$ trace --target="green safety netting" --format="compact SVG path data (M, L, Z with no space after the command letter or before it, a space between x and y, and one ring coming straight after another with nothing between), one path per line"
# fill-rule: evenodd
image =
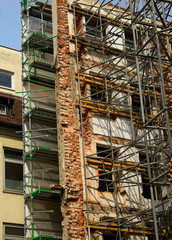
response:
M27 5L27 1L29 0L23 0L24 4L24 7L28 6Z

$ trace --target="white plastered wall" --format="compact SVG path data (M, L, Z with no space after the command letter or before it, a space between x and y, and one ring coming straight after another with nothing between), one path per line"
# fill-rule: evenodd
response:
M129 240L148 240L148 237L146 236L141 236L131 235L126 239Z
M130 95L129 97L126 93L118 91L113 90L111 98L112 105L118 107L122 108L120 109L124 109L128 110L128 109L130 102L130 98L131 100ZM116 81L120 83L119 84L121 83L120 80Z
M131 140L132 135L131 132L131 125L130 120L129 120L125 118L116 118L116 120L109 119L97 116L93 116L92 119L93 129L93 133L96 134L107 136L110 136L111 133L112 137L117 137ZM111 127L111 131L110 129Z
M123 50L122 34L121 28L113 25L108 25L106 29L106 36L108 44L107 45L111 47L116 49Z

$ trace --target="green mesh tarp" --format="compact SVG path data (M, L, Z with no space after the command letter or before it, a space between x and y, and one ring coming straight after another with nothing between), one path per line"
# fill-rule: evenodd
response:
M27 1L29 0L23 0L24 2L24 7L28 6L27 5Z

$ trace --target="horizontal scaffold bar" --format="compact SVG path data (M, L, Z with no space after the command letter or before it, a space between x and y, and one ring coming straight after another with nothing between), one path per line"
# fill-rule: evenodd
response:
M27 91L15 92L18 93L23 93L36 92L42 92L55 91L55 89L46 89L42 90L33 90Z
M104 168L108 168L110 169L112 165L112 162L116 164L113 166L117 167L126 168L130 167L137 168L138 172L139 171L145 172L147 170L143 167L139 167L138 164L139 163L129 162L123 162L115 160L110 162L111 161L107 162L106 160L102 161L102 158L98 160L98 157L94 159L92 158L87 159L87 162L94 165L98 165L102 166L102 165L106 167Z
M133 227L131 227L127 226L126 228L122 226L118 226L117 224L113 223L103 222L96 224L96 222L92 221L89 222L89 227L92 229L102 230L111 231L115 231L115 232L119 230L119 227L121 232L126 232L130 233L139 234L154 235L154 231L150 228ZM165 230L161 230L161 233L159 230L159 234L163 235L164 237L165 233Z
M51 236L45 235L40 235L38 236L33 238L33 240L43 240L56 239L63 239L60 237Z
M115 107L112 105L110 105L109 108L109 113L112 115L118 116L126 118L131 118L132 116L133 124L138 124L137 120L138 122L139 120L139 124L143 125L143 123L140 116L137 116L137 113L133 111L131 117L130 111L126 110L122 108ZM102 115L104 114L108 114L108 110L107 106L109 106L105 103L97 102L89 100L81 100L82 106L84 108L90 109L92 112L93 113ZM158 122L158 119L156 119L152 121L153 123L158 124L160 121L160 119ZM145 120L147 121L151 120L151 116L149 114L148 119ZM79 107L79 103L75 103L77 104L75 105ZM162 121L164 119L161 119L161 121ZM161 123L161 127L162 126L162 122ZM165 125L165 120L164 123Z
M114 82L111 80L107 79L107 87L110 89L115 89L113 90L121 91L127 93L133 93L137 95L139 95L139 92L138 87L128 86L128 84L126 81L121 87L121 83L115 82ZM81 81L84 81L89 83L90 84L98 85L100 86L104 86L105 84L105 77L98 77L87 74L79 73L79 77ZM157 90L156 92L156 96L158 99L162 96L161 95ZM145 95L145 96L148 95L148 90L142 90L142 93L146 94ZM75 76L76 81L78 78L78 74L76 71ZM154 91L149 90L149 94L152 93L154 93ZM149 88L153 88L153 85L149 85ZM171 99L172 101L172 95L171 97L169 96ZM137 89L138 91L135 90Z

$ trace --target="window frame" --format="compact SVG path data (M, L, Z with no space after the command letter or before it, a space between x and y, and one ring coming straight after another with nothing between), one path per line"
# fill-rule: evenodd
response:
M146 199L151 200L151 186L149 182L150 181L146 179L143 173L141 173L141 186L142 192L141 194L145 200ZM153 192L154 200L161 200L161 186L158 186L156 187L157 195L156 197L155 191L155 187L153 184ZM139 155L139 161L140 163L145 162L146 162L146 153L144 152L140 152Z
M103 89L103 86L95 85L90 85L90 91L91 101L98 103L102 103L106 104L107 102L106 90Z
M5 74L11 76L11 87L7 87L0 84L0 88L2 88L10 90L14 90L14 73L7 72L0 70L0 76L2 72L2 74Z
M141 105L139 93L139 87L137 83L130 83L130 87L133 87L133 92L137 91L131 95L131 99L132 111L137 114L139 114L141 111ZM150 100L146 94L145 95L143 100L143 104L146 111L149 116L150 114L150 109L152 106L152 100L150 96Z
M6 158L5 155L5 150L10 150L18 152L21 152L22 155L22 150L20 149L16 149L7 147L3 147L3 192L5 192L10 193L23 195L23 189L21 190L12 189L11 187L11 189L6 187L6 183L5 185L6 179L5 173L6 167L6 162L17 164L19 164L23 166L23 161L19 159L19 160L11 158Z
M137 114L139 114L141 110L141 106L140 99L139 95L135 94L132 94L131 99L132 97L131 101L132 99L132 111Z
M105 86L102 81L102 85L95 84L89 83L87 89L87 96L89 96L89 100L95 103L109 104L108 103L109 100L110 102L113 98L113 91L106 89L105 90ZM93 72L91 72L91 76L92 74L93 78L95 77L99 77L103 79L106 76L102 75L100 76ZM108 79L107 77L107 81L110 81L109 77Z
M114 192L113 185L112 173L110 170L109 172L98 170L98 177L99 175L98 183L98 191L101 192L108 192L112 193ZM112 148L108 145L96 143L97 157L104 158L106 159L105 162L109 159L113 158L109 155L113 154L108 151ZM118 152L115 152L115 158L118 154ZM109 186L107 185L112 185L112 188L111 190L111 186ZM104 181L107 180L108 180L108 183ZM104 156L101 156L101 154L103 154ZM106 151L105 156L103 150L105 153ZM106 174L104 175L100 175L101 174ZM100 151L97 150L99 149ZM101 151L102 153L100 153Z
M111 172L99 171L98 172L99 177L98 182L98 191L101 192L109 192L113 193L114 192L113 185L112 174ZM110 186L107 186L109 185L107 184L112 185L112 189L111 190ZM100 175L100 174L104 174L105 175Z
M24 240L24 234L23 236L17 235L6 235L5 232L6 229L4 228L6 227L21 228L24 230L24 225L20 224L7 223L3 223L3 240L17 240L15 239L19 240L17 239Z
M93 17L89 20L88 24L87 22L90 17L91 16L84 16L83 19L84 25L85 23L84 30L86 39L98 41L101 41L102 37L102 34L104 35L105 28L102 33L101 31L100 27L100 23L98 23L98 26L96 21L100 22L99 21L99 18L95 18ZM96 34L91 34L94 33Z
M132 32L132 30L125 30L124 33L125 39L124 43L125 41L125 48L128 52L129 49L130 51L134 51L134 40Z

